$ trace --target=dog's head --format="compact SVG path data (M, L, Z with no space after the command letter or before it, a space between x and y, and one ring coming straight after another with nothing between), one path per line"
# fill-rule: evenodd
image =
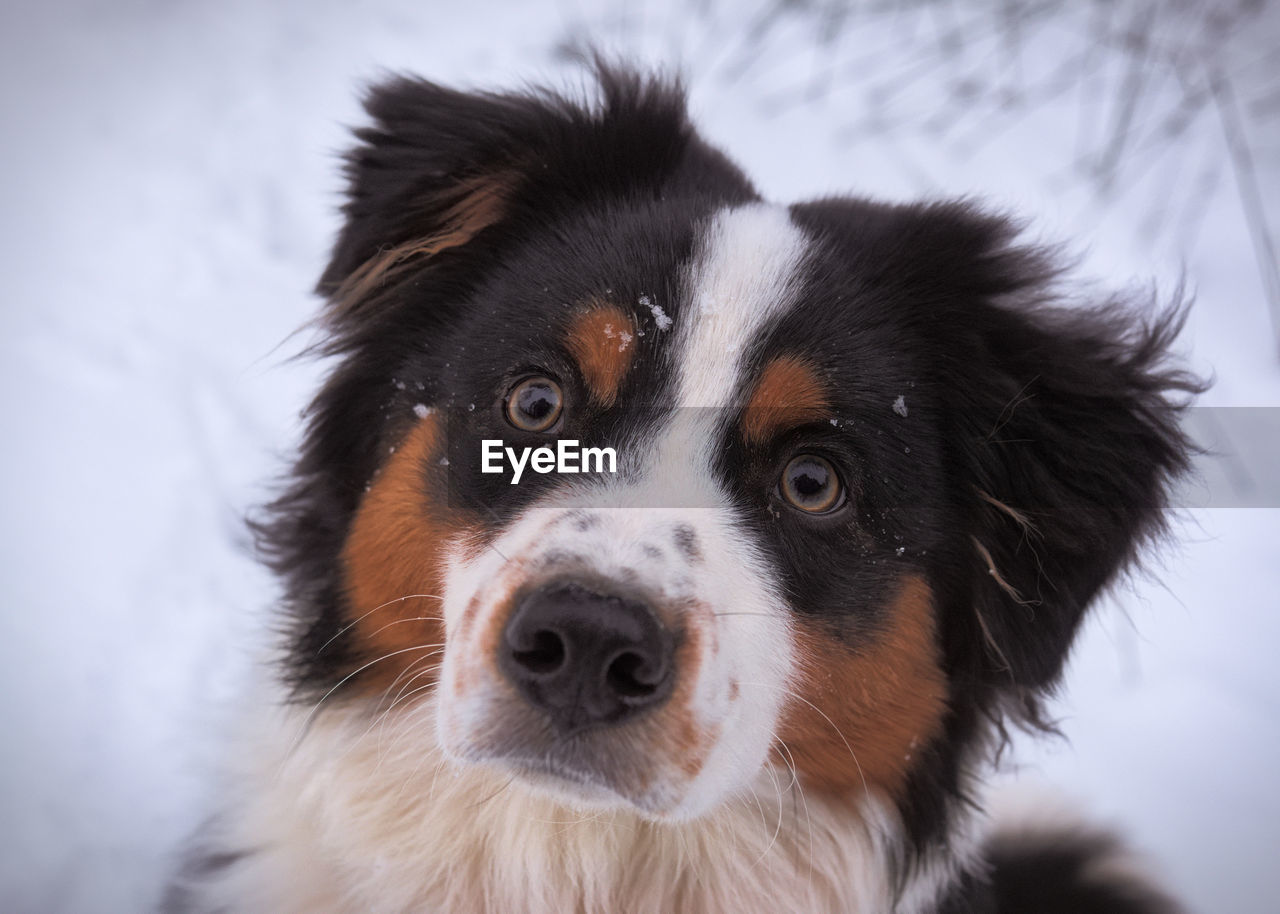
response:
M1167 486L1187 458L1170 393L1193 385L1161 365L1177 320L1144 320L1119 300L1069 310L1055 304L1056 269L1041 252L1015 245L1010 224L965 204L889 205L842 197L786 207L763 202L737 168L693 133L677 87L604 70L600 102L579 104L550 94L467 94L404 78L375 88L366 102L373 121L350 158L347 221L322 282L335 369L316 401L297 480L266 531L298 619L291 670L306 694L386 708L431 705L434 722L414 737L440 746L461 764L496 766L584 805L627 805L656 820L693 817L746 790L771 765L811 790L856 801L870 793L895 803L920 834L938 824L941 794L959 792L964 755L1003 713L1035 718L1038 697L1056 681L1085 608L1158 528Z

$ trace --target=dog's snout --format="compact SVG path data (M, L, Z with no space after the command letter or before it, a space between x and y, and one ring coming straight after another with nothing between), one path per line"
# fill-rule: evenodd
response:
M662 703L669 696L674 675L674 638L645 602L597 591L574 582L559 582L530 593L520 602L508 620L499 647L499 666L527 702L546 713L556 730L565 735L596 727L620 723Z

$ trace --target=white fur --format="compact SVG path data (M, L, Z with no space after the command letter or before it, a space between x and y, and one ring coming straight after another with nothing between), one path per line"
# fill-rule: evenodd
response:
M490 658L479 649L479 635L496 622L492 615L507 608L497 601L515 587L564 570L560 561L533 573L525 567L550 554L609 581L631 573L653 600L685 614L684 626L700 628L698 675L689 706L703 731L714 738L707 759L694 779L680 769L686 758L672 757L661 743L639 748L658 777L649 795L622 798L660 817L678 818L701 814L733 791L745 789L766 760L792 669L790 639L779 593L745 539L725 519L723 512L654 508L592 508L593 493L558 494L553 505L534 509L473 561L452 560L445 587L446 649L441 682L440 743L459 759L484 759L485 751L478 750L508 689ZM695 571L674 561L670 532L678 522L695 529L704 559ZM572 511L595 518L595 525L583 532L566 520ZM665 543L665 560L645 556L644 545ZM475 615L466 637L462 633L462 616L469 611ZM739 683L736 697L731 696L733 682Z
M686 303L678 320L681 374L677 404L686 407L723 407L731 403L740 386L744 357L770 320L786 312L794 303L808 239L792 221L787 208L773 204L759 203L721 211L710 223L699 252L686 277Z

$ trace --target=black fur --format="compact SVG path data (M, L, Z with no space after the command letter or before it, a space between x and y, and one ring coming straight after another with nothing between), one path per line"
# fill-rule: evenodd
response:
M208 849L193 841L192 846L187 849L176 874L172 877L163 894L157 909L161 914L233 914L224 908L209 908L202 900L206 882L215 880L227 870L233 867L247 856L247 852L241 851L230 852ZM212 824L207 822L201 831L212 831Z
M1180 914L1182 907L1151 883L1133 863L1123 845L1114 835L1094 830L1046 827L999 834L987 842L981 866L961 876L941 901L937 914Z
M1178 914L1179 906L1137 874L1126 868L1126 854L1116 837L1098 832L1060 830L1026 834L1012 833L993 839L988 846L990 911L1000 914L1141 914Z

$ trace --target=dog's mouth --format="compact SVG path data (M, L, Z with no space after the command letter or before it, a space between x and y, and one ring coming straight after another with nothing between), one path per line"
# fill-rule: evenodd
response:
M621 792L618 785L613 779L598 771L584 768L553 757L539 757L523 755L512 755L501 759L503 766L512 770L516 776L533 786L560 795L566 795L575 800L593 805L604 804L615 805L620 801L647 811L654 811L644 795L634 796Z
M650 742L645 728L633 726L597 729L565 735L535 717L515 702L503 702L490 710L489 726L483 727L483 735L474 733L459 753L465 761L493 766L527 784L571 803L592 806L630 806L646 813L657 814L678 800L668 779L659 776L662 764Z

